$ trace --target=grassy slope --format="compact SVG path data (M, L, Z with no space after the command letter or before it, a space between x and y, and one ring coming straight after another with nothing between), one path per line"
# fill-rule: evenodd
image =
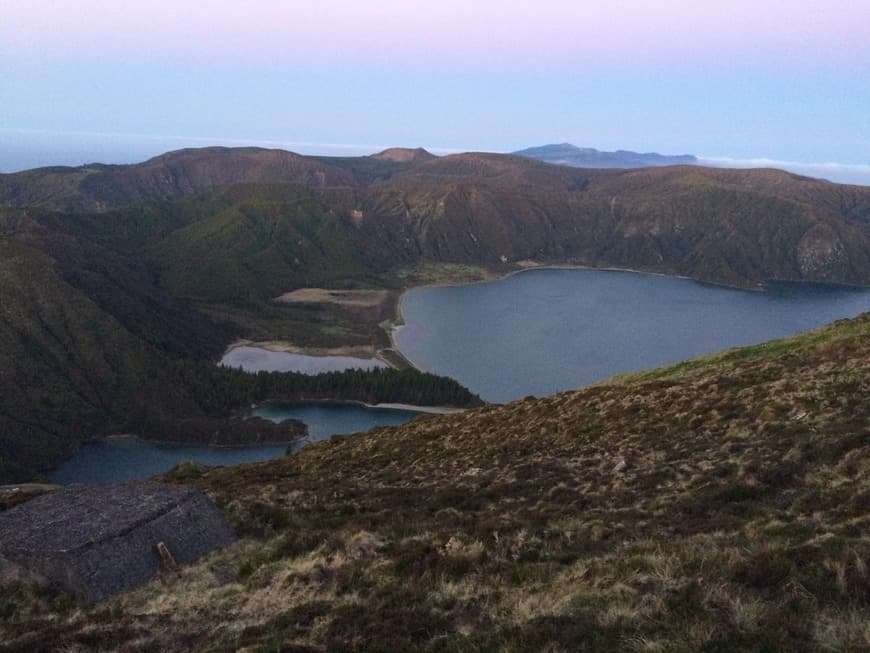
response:
M196 480L215 495L246 539L181 573L89 611L54 613L32 599L25 588L7 589L11 616L0 628L7 650L95 645L126 650L278 650L575 651L579 650L756 651L867 650L870 640L870 314L787 340L738 350L554 396L479 409L457 416L421 418L406 425L313 445L297 455L269 463L208 471L188 469L177 477Z
M161 285L213 315L235 322L246 337L257 340L288 339L298 345L320 347L356 345L384 347L389 340L377 324L391 317L395 297L377 311L346 311L334 306L293 306L276 304L270 300L290 289L309 286L344 287L395 285L387 280L365 258L342 219L304 187L292 185L237 185L223 192L164 207L142 207L152 220L184 225L164 235L146 234L140 252L160 274ZM116 216L123 225L129 221L127 211Z
M201 210L203 218L175 231L164 240L154 244L152 257L159 262L172 261L171 265L161 266L163 283L177 295L203 301L234 303L266 301L291 288L362 276L366 273L346 229L335 214L318 202L304 189L289 187L272 188L261 186L246 194L244 188L238 188Z

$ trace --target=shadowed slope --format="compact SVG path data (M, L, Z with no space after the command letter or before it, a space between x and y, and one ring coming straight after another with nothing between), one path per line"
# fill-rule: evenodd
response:
M218 371L210 361L236 333L231 328L215 323L174 299L156 285L147 269L140 263L73 234L46 228L40 219L55 219L32 211L0 210L0 481L32 477L32 469L53 464L74 451L84 439L121 432L136 432L147 438L178 441L215 442L225 441L228 412L245 401L225 402L233 374ZM246 433L250 440L290 441L302 433L301 425L294 422L278 428L266 422L233 423L235 434Z

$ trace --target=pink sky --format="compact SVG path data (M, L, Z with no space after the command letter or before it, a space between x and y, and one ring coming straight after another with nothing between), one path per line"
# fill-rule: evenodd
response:
M185 55L197 59L225 58L297 60L302 65L355 55L375 61L409 57L417 63L471 60L476 62L517 64L530 60L588 61L631 60L679 61L687 57L712 60L735 56L773 65L783 61L867 64L870 53L870 4L867 0L799 2L792 0L732 0L726 3L703 0L613 0L596 2L489 0L390 1L384 0L231 1L221 0L197 3L169 0L126 2L99 0L52 1L40 0L0 0L0 52L50 56L56 53L108 53L136 57Z
M550 142L567 141L590 147L695 154L720 158L868 164L870 153L870 0L598 0L594 2L563 0L352 0L0 0L0 128L28 133L105 133L251 140L270 142L422 145L434 148L510 150Z

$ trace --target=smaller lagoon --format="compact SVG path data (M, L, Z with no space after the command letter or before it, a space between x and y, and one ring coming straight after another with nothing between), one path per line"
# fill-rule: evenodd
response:
M72 457L48 475L50 481L58 484L81 483L104 483L142 479L166 472L182 462L193 461L208 465L233 465L269 460L283 456L287 451L287 444L228 447L191 446L157 444L134 437L114 437L86 444ZM302 421L308 426L309 434L307 439L293 445L294 449L334 435L362 432L381 426L399 425L419 415L412 411L369 407L359 404L332 402L294 402L277 404L265 404L252 410L251 415L278 422L292 418Z
M315 374L353 369L371 369L388 367L386 363L374 358L364 358L349 356L316 356L270 350L248 345L233 348L224 355L219 364L226 367L240 368L247 372L294 372L306 374Z
M321 401L306 402L267 403L257 407L251 411L250 415L277 422L289 419L296 419L305 423L309 431L307 440L293 447L298 449L305 444L325 439L335 434L347 434L367 431L377 427L400 425L421 414L410 410L373 407L352 403Z

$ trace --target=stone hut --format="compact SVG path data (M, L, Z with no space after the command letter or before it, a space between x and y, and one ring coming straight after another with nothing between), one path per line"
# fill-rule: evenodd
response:
M0 579L20 578L58 586L87 602L100 601L116 593L132 589L149 581L163 569L192 561L217 548L233 542L235 537L220 511L202 491L191 487L145 481L102 485L74 485L43 495L0 514Z

